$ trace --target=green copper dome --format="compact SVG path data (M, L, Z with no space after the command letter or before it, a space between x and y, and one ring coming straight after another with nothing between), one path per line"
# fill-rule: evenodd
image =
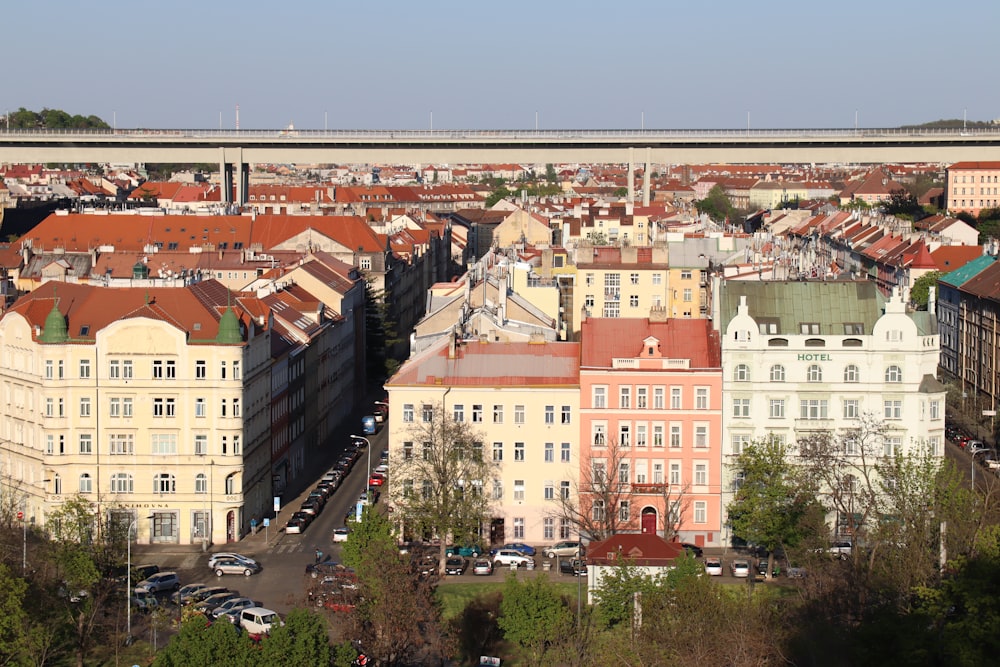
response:
M68 328L65 318L59 310L55 301L52 309L46 318L43 331L39 337L39 341L43 343L65 343L68 339Z
M235 313L230 306L226 310L222 315L219 322L219 330L216 338L216 342L222 344L238 344L243 342L242 336L240 330L239 320Z

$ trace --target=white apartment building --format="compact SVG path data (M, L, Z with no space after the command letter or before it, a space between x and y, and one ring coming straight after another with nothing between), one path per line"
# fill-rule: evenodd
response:
M747 442L772 436L790 445L817 431L836 432L856 426L859 416L868 413L882 420L888 430L883 442L883 454L906 453L926 444L936 456L944 455L945 388L936 378L940 340L935 315L926 311L908 312L903 296L898 292L886 299L872 282L772 282L732 281L718 282L715 319L722 336L723 398L723 506L729 506L735 490L734 470L729 464Z

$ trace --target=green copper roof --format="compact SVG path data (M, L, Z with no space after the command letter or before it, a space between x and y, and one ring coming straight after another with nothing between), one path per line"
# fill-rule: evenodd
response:
M46 318L43 331L38 338L41 343L65 343L68 339L68 328L65 318L59 310L57 306L59 300L55 300L53 308L49 313Z
M959 287L977 275L996 260L992 255L983 255L948 273L940 277L939 281L955 287Z
M219 322L219 330L215 341L220 344L238 344L243 342L238 318L230 305L222 315Z

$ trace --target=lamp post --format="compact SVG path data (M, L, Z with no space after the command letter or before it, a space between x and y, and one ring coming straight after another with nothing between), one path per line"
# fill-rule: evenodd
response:
M371 442L365 437L352 434L350 437L354 440L364 441L367 446L367 465L365 487L366 491L367 491L371 473Z

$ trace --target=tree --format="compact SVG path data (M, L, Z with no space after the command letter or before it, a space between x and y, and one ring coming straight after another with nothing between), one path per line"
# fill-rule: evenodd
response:
M881 207L884 213L894 216L901 219L912 220L918 219L923 216L923 209L917 200L917 197L906 190L901 188L890 192L889 199L882 202Z
M6 565L0 562L0 666L15 665L21 664L29 647L27 633L29 629L29 619L24 608L24 601L28 586L26 581L14 575Z
M551 184L556 184L558 180L558 177L553 164L549 163L550 164L546 164L545 180Z
M802 537L802 523L816 500L810 488L803 486L789 460L787 447L773 438L748 444L735 462L739 484L728 510L729 522L736 535L769 551L768 577L773 570L773 554L778 547L796 544Z
M614 189L613 193L612 193L614 197L622 198L628 196L629 192L627 187L622 186Z
M503 185L499 185L485 198L485 208L491 208L500 201L512 195L509 189Z
M290 611L284 619L285 625L273 629L265 641L261 641L261 649L255 663L261 665L285 665L292 667L307 665L330 665L332 653L324 620L312 610L297 608Z
M529 656L530 664L539 665L546 664L545 657L550 645L571 628L573 623L572 614L545 574L522 579L511 575L504 584L498 624L507 640L521 647Z
M394 458L393 467L392 501L396 513L409 533L440 538L439 558L442 574L446 558L446 546L453 540L463 543L478 542L491 515L489 495L496 472L496 464L483 455L483 435L474 430L467 422L456 422L442 404L422 406L422 412L403 436L404 447L400 457Z
M941 274L941 271L931 271L917 278L910 292L910 301L920 310L926 310L928 302L930 287L936 287Z
M369 554L376 550L397 551L395 530L393 524L380 512L372 506L365 506L362 512L361 521L353 523L347 542L342 545L341 558L344 565L350 568L360 571L365 569Z
M202 615L193 615L181 624L179 634L157 653L153 663L154 667L186 667L190 665L212 665L222 667L242 667L259 664L275 664L258 662L259 655L247 633L239 633L235 625L230 623L209 623ZM291 665L295 663L278 663Z
M644 597L651 594L664 584L660 577L648 574L638 567L627 556L619 555L614 568L607 569L600 579L597 587L593 592L598 615L605 627L612 628L624 623L633 623L635 616L637 595Z
M706 198L695 202L696 209L701 214L707 215L712 220L720 223L727 220L731 221L737 219L738 213L730 199L721 186L715 185L709 192Z
M627 460L627 453L613 437L604 449L595 445L586 464L581 466L581 478L570 493L560 495L554 513L559 518L569 521L576 533L587 537L593 541L604 540L625 528L629 522L622 520L619 508L623 502L628 502L631 497L631 491L628 479L619 474L620 464Z

